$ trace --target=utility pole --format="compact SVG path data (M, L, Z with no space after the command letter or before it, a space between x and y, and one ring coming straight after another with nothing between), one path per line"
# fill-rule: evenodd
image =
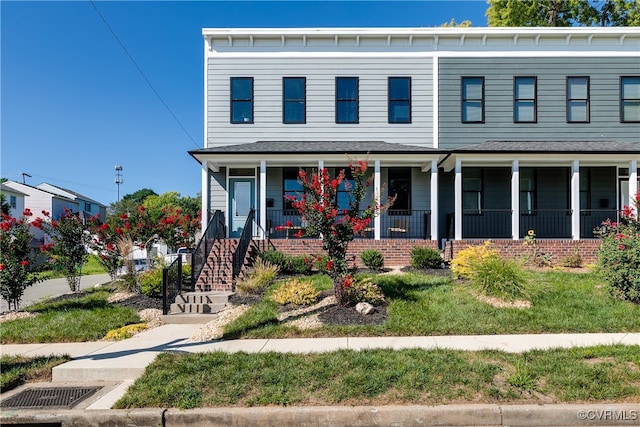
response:
M119 186L124 182L122 175L123 166L117 165L115 167L115 183L117 186L117 201L121 201L120 200Z
M29 174L25 172L22 172L22 178L23 184L26 184L26 179L25 179L26 177L30 178L33 177Z

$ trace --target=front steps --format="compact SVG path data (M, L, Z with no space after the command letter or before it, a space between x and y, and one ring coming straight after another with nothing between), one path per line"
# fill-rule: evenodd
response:
M162 316L164 323L173 324L206 323L211 320L215 319L217 313L223 310L233 292L225 291L216 291L212 292L188 292L176 296L175 302L170 305L169 315Z

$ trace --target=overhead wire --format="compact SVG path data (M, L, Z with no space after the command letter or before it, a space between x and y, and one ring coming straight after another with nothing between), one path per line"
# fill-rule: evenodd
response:
M169 106L147 77L141 68L126 47L95 4L93 0L88 0L102 21L138 71L147 84L180 127L197 148L200 148L194 139Z

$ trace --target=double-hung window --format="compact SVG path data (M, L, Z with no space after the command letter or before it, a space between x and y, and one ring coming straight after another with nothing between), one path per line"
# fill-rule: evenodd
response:
M301 200L304 193L303 187L299 179L299 168L289 168L283 168L284 204L285 215L296 215L300 212L292 206L295 201Z
M336 77L336 104L335 117L336 123L358 123L359 121L358 107L359 89L359 81L358 77Z
M283 77L283 124L302 124L306 122L306 77Z
M15 209L17 206L17 197L13 195L10 195L9 200L9 204L12 209Z
M231 123L236 124L251 124L254 120L254 104L253 99L254 95L253 90L253 77L230 77L231 95L230 97L231 103L230 109L231 113Z
M485 119L484 112L484 77L462 77L461 84L461 119L462 123L484 123Z
M537 119L537 81L536 77L514 77L514 123L536 123Z
M409 215L411 210L411 168L388 168L388 187L389 195L396 198L392 206L388 211L389 215Z
M536 205L536 170L532 168L522 168L520 171L520 215L532 215L535 213Z
M588 123L590 120L590 99L589 77L567 77L566 84L566 119L568 123Z
M482 170L479 168L466 168L463 173L463 210L464 214L469 214L476 215L481 213L482 209Z
M388 77L388 123L411 123L411 77Z
M640 122L640 76L624 76L620 78L620 122L629 122L633 123Z

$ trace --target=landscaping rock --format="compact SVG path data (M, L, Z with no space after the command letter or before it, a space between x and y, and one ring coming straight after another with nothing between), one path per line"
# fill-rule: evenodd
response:
M355 309L357 312L363 315L368 315L374 312L375 308L370 304L366 302L361 302L357 304L356 303Z

